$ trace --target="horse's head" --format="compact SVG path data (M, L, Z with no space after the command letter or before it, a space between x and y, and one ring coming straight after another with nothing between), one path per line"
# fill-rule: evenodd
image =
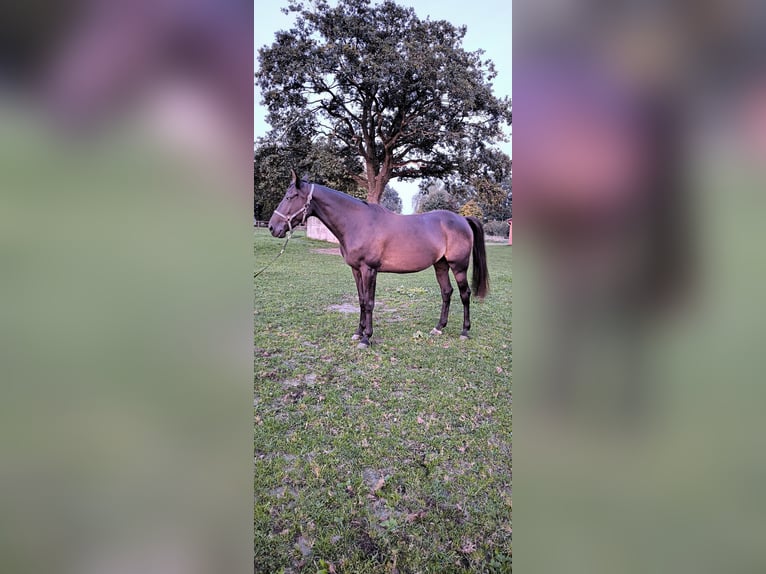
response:
M283 198L269 221L268 228L274 237L282 238L297 225L304 223L311 210L311 201L313 193L313 185L307 185L298 178L295 171L291 169L291 182Z

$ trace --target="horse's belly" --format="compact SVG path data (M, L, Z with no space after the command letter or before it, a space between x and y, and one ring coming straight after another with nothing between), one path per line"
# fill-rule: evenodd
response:
M395 245L391 245L384 251L379 269L380 272L403 273L407 273L420 271L432 265L443 256L434 249L426 247L416 241L410 242L399 242Z

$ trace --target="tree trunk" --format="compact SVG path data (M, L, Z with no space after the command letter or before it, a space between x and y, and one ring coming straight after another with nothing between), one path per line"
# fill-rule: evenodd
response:
M381 166L379 172L375 174L375 169L371 162L368 162L367 167L367 199L368 203L372 203L379 204L384 190L391 178L390 176L391 172L390 167L386 165Z
M379 204L386 184L382 175L376 175L368 184L368 190L367 199L368 203L372 203Z

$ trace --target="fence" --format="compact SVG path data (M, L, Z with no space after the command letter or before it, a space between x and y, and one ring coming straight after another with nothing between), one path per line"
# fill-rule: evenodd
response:
M262 228L268 227L268 221L254 220L254 227L257 228ZM305 229L306 227L307 226L297 225L292 228L295 229Z

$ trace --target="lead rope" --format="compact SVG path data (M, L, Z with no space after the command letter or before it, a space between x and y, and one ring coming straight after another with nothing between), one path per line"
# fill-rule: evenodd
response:
M313 197L314 188L314 184L312 184L310 190L307 200L302 209L291 216L287 217L275 210L274 213L285 219L287 222L289 231L288 232L286 240L278 254L264 267L254 274L254 279L256 278L272 265L285 251L288 243L292 237L293 229L291 223L293 217L302 211L303 215L301 225L305 224L310 203Z
M254 274L254 279L256 278L267 269L284 253L286 248L289 241L292 236L292 231L290 231L287 236L287 238L280 251L267 265Z

